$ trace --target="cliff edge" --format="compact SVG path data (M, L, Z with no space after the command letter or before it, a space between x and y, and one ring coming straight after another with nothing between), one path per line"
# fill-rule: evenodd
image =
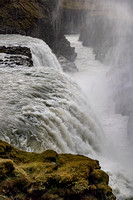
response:
M97 160L93 160L84 156L79 155L63 154L58 154L52 150L48 150L39 154L37 153L31 153L19 150L5 142L0 141L0 198L7 200L11 199L20 200L28 200L26 199L34 200L38 199L43 200L115 200L115 197L112 193L112 189L108 186L109 178L105 172L101 170L99 164Z
M59 2L58 0L1 0L0 3L0 34L19 34L26 35L42 39L43 40L48 44L55 54L63 56L72 61L75 59L76 55L74 48L70 47L70 44L66 39L60 28L58 29L56 28Z

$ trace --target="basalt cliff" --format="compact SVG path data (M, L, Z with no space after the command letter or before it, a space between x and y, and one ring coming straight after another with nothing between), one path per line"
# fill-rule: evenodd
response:
M65 57L71 61L75 60L76 54L74 48L70 47L70 44L66 39L59 25L59 22L57 22L59 5L59 1L57 0L1 0L0 3L0 34L19 34L26 35L42 39L43 40L48 44L56 55L60 55Z

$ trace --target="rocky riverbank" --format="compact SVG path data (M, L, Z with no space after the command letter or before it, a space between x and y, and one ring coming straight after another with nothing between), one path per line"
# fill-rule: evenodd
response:
M84 156L79 155L63 154L58 154L52 150L48 150L39 154L37 153L31 153L19 150L5 142L0 141L0 198L3 199L9 200L13 199L18 200L28 200L26 199L34 200L38 199L43 200L103 200L115 200L115 197L112 193L112 189L108 186L109 178L105 172L101 170L99 164L97 160L93 160Z

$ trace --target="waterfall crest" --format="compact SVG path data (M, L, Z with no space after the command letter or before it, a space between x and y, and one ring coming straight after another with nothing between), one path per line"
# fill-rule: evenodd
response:
M16 34L8 35L2 35L1 33L0 38L0 45L3 46L9 47L12 46L16 46L29 47L32 53L32 57L33 61L35 67L41 66L45 67L51 67L57 69L61 69L61 68L56 57L52 52L50 48L49 48L47 44L40 39L30 37L26 36L14 35Z

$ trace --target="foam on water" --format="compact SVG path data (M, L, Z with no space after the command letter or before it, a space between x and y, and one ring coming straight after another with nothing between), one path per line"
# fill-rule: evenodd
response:
M41 40L39 39L26 36L14 35L2 35L1 33L0 38L0 45L3 46L9 47L10 46L21 46L28 47L30 48L32 53L32 57L34 65L35 66L51 67L57 69L61 69L56 57L52 52L48 45Z
M0 44L8 46L17 45L30 47L33 54L34 67L19 67L17 66L13 68L0 66L0 139L4 140L24 150L40 152L46 149L53 149L59 152L67 152L83 154L99 160L103 167L110 175L110 183L118 199L123 200L133 197L133 186L130 173L130 179L126 173L127 171L123 162L125 161L130 172L128 155L130 155L127 146L127 139L125 135L126 126L127 122L127 118L114 113L114 103L112 99L112 94L108 85L108 80L107 75L108 67L106 67L99 62L95 60L95 56L91 48L85 48L77 41L77 37L70 37L71 41L76 45L76 49L78 56L76 63L80 70L80 73L76 73L73 78L63 73L57 60L48 47L43 41L33 38L15 35L0 35ZM82 91L79 87L72 79L76 80L82 89ZM120 140L121 144L117 145ZM125 158L125 151L127 155Z
M59 64L55 56L44 42L38 39L23 36L13 35L1 35L0 38L1 45L11 46L13 45L17 45L30 47L33 54L34 67L19 67L17 66L13 68L1 66L0 71L0 138L22 149L30 151L42 151L51 148L59 152L70 152L94 155L99 152L100 145L99 141L103 138L102 130L97 119L91 109L86 99L79 88L76 83L71 80L72 79L62 72Z

